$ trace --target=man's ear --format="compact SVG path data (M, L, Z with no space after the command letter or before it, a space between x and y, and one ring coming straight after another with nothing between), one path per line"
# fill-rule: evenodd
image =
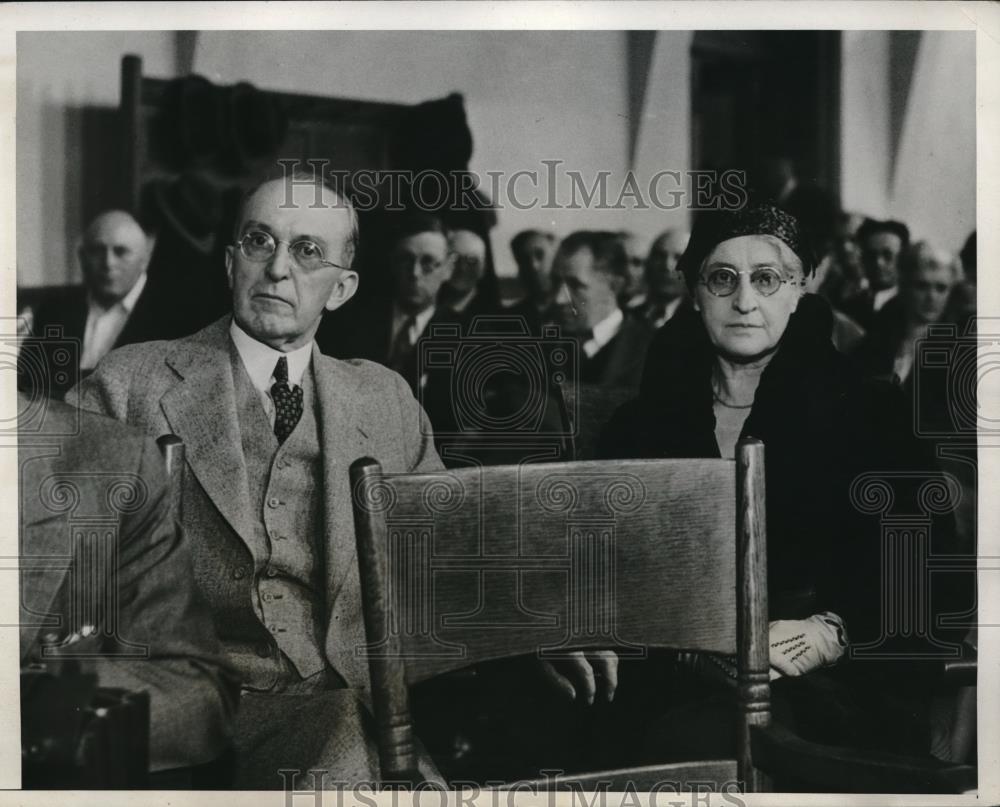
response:
M328 311L333 311L340 307L351 299L358 289L359 279L357 272L350 270L342 270L341 275L336 282L329 298L324 307Z
M232 290L234 285L233 280L234 252L234 247L228 244L225 248L225 264L229 288Z

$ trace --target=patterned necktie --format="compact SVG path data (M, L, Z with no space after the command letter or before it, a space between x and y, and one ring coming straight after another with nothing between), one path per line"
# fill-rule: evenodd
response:
M275 407L274 433L280 443L283 443L296 426L303 412L303 391L301 386L290 387L288 381L288 366L286 356L278 358L273 374L276 381L271 388L271 394Z

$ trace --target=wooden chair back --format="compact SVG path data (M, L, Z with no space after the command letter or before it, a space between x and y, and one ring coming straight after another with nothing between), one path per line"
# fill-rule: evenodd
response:
M632 460L613 463L577 462L459 469L428 474L386 475L375 460L361 458L351 466L354 512L368 645L357 650L369 659L382 772L385 780L413 780L416 764L407 686L478 662L523 655L554 659L580 648L613 648L623 657L641 657L654 647L697 650L736 655L739 670L740 730L732 771L753 790L759 783L749 754L749 727L769 722L766 575L763 494L763 444L749 439L740 444L736 459Z
M569 421L569 431L573 437L573 460L590 460L598 458L597 448L602 429L609 421L614 413L620 406L636 397L637 391L631 387L607 387L588 384L584 385L564 384L561 391L565 402L564 410Z

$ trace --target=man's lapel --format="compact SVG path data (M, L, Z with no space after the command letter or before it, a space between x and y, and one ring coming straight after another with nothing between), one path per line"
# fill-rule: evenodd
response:
M314 348L312 361L314 370L315 388L318 403L323 463L324 510L326 537L326 565L328 606L332 605L348 571L355 566L356 545L350 493L349 466L355 459L372 454L371 429L366 428L367 414L363 405L365 397L352 378L335 363Z
M167 355L166 362L183 378L160 399L161 408L173 432L184 441L187 464L213 503L248 545L253 535L248 481L237 414L228 335L229 318L218 321L204 340L188 342L183 349Z

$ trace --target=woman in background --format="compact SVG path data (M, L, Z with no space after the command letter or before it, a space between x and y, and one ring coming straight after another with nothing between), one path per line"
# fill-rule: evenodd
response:
M933 746L929 680L937 666L921 662L848 660L848 648L878 643L884 653L921 651L934 639L916 635L883 642L881 594L881 528L878 516L860 512L851 489L859 475L871 472L891 478L896 495L895 513L916 513L918 488L938 472L915 438L898 390L887 384L861 378L831 342L832 316L827 303L803 290L813 266L806 236L795 218L768 204L709 214L699 220L680 265L692 294L694 309L679 313L660 330L649 349L640 396L617 412L603 433L601 454L608 458L671 457L733 457L738 439L752 435L765 445L768 568L773 706L777 720L791 724L806 740L924 754ZM726 732L708 731L707 709L717 693L701 680L686 699L677 692L680 712L688 712L694 732L676 731L676 719L658 721L650 747L660 754L672 747L679 756L712 754ZM956 589L935 585L933 600L936 612L958 610ZM931 553L948 552L949 518L943 515L934 525ZM628 686L623 663L618 692Z

